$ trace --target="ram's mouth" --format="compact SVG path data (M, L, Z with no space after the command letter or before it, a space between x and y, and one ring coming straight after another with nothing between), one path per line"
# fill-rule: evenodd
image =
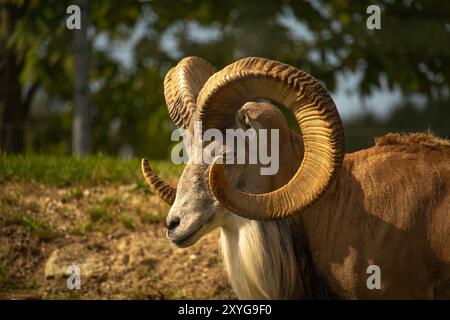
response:
M192 232L186 235L179 239L173 239L169 237L168 233L167 232L167 237L178 247L183 248L188 247L194 244L200 237L204 224L202 224Z

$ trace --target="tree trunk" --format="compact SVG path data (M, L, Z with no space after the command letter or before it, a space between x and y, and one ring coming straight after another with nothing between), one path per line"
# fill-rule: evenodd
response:
M72 152L77 155L85 155L90 153L91 149L91 123L89 107L90 102L89 81L90 60L89 53L90 48L87 36L87 30L89 23L88 19L89 15L89 0L77 0L76 3L80 8L81 12L81 30L73 30L74 34L74 53L75 75L75 108L72 132Z
M26 121L28 117L28 113L24 105L21 101L21 87L18 78L19 69L12 65L6 67L5 77L6 79L5 84L4 108L2 120L2 150L3 150L9 153L19 153L24 151L25 144L24 142Z
M0 111L2 108L0 134L0 149L8 153L19 153L24 151L25 144L24 142L26 123L28 119L30 99L22 100L22 86L19 79L23 66L23 57L20 57L16 54L14 46L8 47L7 40L13 32L15 24L23 12L23 8L19 8L11 4L5 4L0 7L0 27L3 28L5 38L0 40Z

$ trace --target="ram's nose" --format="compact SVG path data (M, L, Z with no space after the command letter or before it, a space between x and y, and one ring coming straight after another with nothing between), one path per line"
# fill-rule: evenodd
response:
M171 219L167 221L167 228L169 232L175 229L180 223L180 218L178 217L175 217L171 218Z

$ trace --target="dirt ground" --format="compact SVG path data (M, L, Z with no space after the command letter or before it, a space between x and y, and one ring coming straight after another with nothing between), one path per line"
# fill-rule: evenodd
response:
M147 191L135 185L79 187L68 187L46 186L34 183L0 183L0 298L7 299L178 299L182 298L223 299L235 298L224 273L218 251L218 232L211 233L191 248L181 249L175 247L165 238L163 220L168 207ZM81 289L67 289L67 279L70 274L67 268L72 265L79 266L81 274Z

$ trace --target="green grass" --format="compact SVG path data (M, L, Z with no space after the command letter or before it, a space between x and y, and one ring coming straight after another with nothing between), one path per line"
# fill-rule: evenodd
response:
M100 222L111 222L112 218L109 213L107 208L101 207L94 207L87 210L88 215L92 221L93 222L95 223Z
M42 220L38 219L34 219L30 217L24 216L21 217L20 223L24 228L33 234L37 237L42 240L50 240L55 238L59 235L57 231L54 229L52 225Z
M99 201L99 203L103 206L115 206L120 204L120 200L118 198L110 197L106 197Z
M87 223L81 226L77 226L71 233L81 235L88 231L99 231L103 233L109 232L112 227L117 223L122 225L128 229L134 229L135 223L133 217L127 214L121 213L117 206L118 204L118 199L107 197L99 201L97 205L88 209L87 212L89 219Z
M82 192L79 188L74 188L76 189L71 190L69 195L62 198L62 202L64 203L68 202L72 200L79 200L83 197L83 193Z
M129 229L133 229L134 227L134 221L132 217L128 216L123 216L121 219L121 221L124 227L128 228Z
M86 185L108 183L122 184L125 183L135 183L137 189L145 187L145 183L141 173L140 160L136 158L127 160L103 155L98 155L79 158L70 156L36 155L37 154L8 155L0 152L0 182L21 182L25 181L36 182L51 185ZM183 170L183 166L178 166L173 164L169 161L151 161L151 165L158 174L165 178L169 178L179 176ZM74 197L81 196L75 194Z

